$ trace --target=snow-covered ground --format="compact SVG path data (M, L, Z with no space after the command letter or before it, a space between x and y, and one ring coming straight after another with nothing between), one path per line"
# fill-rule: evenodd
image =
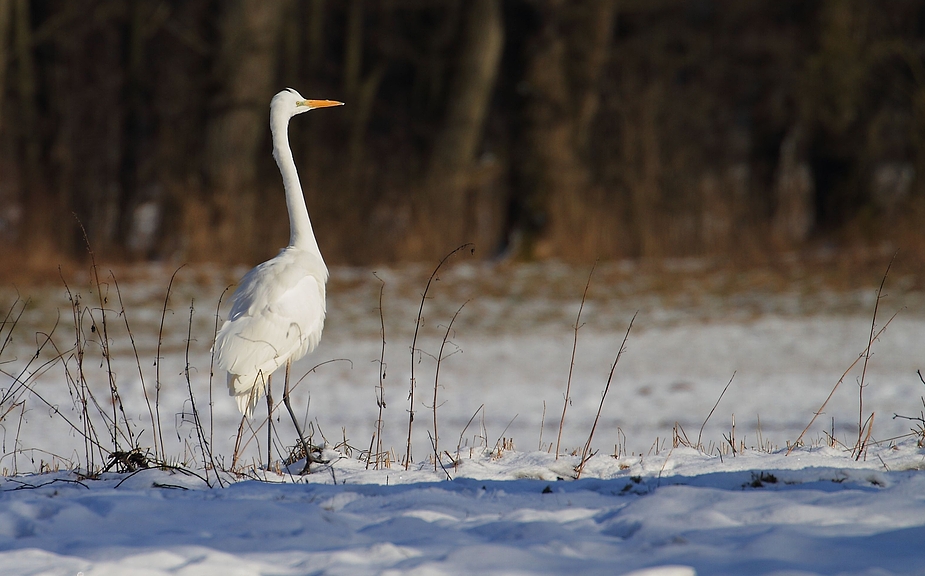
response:
M99 312L99 295L86 278L69 279L70 294L79 297L83 356L75 353L75 318L63 286L19 290L29 302L21 316L12 286L0 293L1 312L12 311L0 334L13 337L0 354L4 390L20 381L29 385L3 404L0 498L0 572L16 574L483 574L574 573L587 574L925 574L925 475L925 453L909 433L919 422L892 415L921 416L925 388L915 370L925 369L925 298L907 278L891 278L878 309L876 332L898 313L872 346L859 407L862 360L848 374L795 451L785 454L845 372L867 348L878 278L867 288L832 288L811 278L785 285L765 275L683 269L650 275L620 264L598 267L583 308L559 459L554 458L578 312L588 271L550 264L510 266L462 264L442 272L426 300L414 353L410 349L429 268L335 269L329 289L329 316L321 347L295 366L295 403L332 463L304 477L267 471L265 414L245 436L245 478L206 471L192 414L191 391L218 467L229 467L239 420L219 374L208 384L217 299L240 271L184 268L177 273L166 308L163 300L172 269L146 268L117 272L118 285L101 269L106 323ZM136 445L179 468L84 478L73 469L105 465L114 444L105 423L112 413L110 374L121 396L119 450ZM376 429L379 362L384 347L385 369L382 443L389 467L363 462ZM633 315L637 314L591 442L594 455L574 479L616 353ZM100 405L89 413L103 451L86 448L79 405L81 374ZM295 440L285 413L275 421L272 471ZM404 470L412 366L416 385L411 469ZM850 456L862 421L874 414L868 449L856 460ZM442 465L433 468L435 363L441 347L436 434ZM165 449L155 452L154 396ZM386 339L380 335L379 286ZM104 329L110 343L105 355L100 339Z
M478 574L797 574L921 574L925 560L925 478L921 450L905 443L898 450L876 449L859 465L833 449L806 449L791 455L746 454L723 462L683 448L656 457L620 460L600 455L589 462L588 479L558 482L557 476L568 476L573 460L556 462L545 453L509 453L499 459L477 458L464 460L453 481L444 481L431 471L369 473L354 461L340 461L333 468L307 477L308 484L277 483L285 478L240 482L223 489L209 489L196 477L154 470L84 482L67 473L7 479L0 483L0 562L4 574Z

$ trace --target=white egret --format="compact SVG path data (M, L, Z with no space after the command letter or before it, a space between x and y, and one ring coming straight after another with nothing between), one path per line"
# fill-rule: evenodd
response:
M286 89L273 96L270 107L270 125L274 157L281 172L289 217L290 243L275 257L250 270L241 280L233 296L230 316L217 334L215 345L217 366L228 372L227 383L230 395L234 397L241 413L250 418L258 401L266 392L271 374L284 364L288 366L314 349L321 338L325 316L325 288L328 272L314 234L288 139L288 124L293 116L318 108L343 105L338 101L306 99L293 89ZM284 398L304 446L300 429L288 402L288 376Z

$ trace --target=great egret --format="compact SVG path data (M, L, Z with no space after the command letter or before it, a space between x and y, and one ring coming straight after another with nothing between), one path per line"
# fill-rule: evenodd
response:
M274 95L270 105L270 125L274 157L281 172L289 217L290 243L275 257L250 270L241 280L233 296L230 316L216 336L216 366L228 372L227 383L230 395L234 397L241 413L250 418L258 401L266 392L271 374L284 364L288 365L315 349L321 337L325 316L325 288L328 272L314 235L288 139L288 124L293 116L318 108L343 105L339 101L306 99L290 87ZM301 431L288 403L288 376L284 399L303 442ZM310 462L312 454L305 453Z

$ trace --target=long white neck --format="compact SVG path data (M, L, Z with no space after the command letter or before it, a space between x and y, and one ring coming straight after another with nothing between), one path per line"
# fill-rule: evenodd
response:
M290 246L316 254L321 259L321 254L315 238L289 142L288 133L289 115L280 110L272 110L270 124L273 146L273 154L282 176L290 224Z

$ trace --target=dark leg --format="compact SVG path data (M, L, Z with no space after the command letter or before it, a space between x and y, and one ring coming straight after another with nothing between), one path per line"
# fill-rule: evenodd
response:
M304 474L308 473L310 464L318 462L313 456L309 446L305 440L299 423L291 407L289 396L289 386L291 361L287 361L286 368L286 374L284 388L283 400L292 420L298 435L299 442L306 456L306 463L304 468L300 474Z
M239 457L240 444L242 439L244 426L246 418L243 414L238 428L235 444L232 461L231 470L234 471Z
M268 376L266 382L266 393L268 412L267 429L268 427L267 450L267 469L269 471L272 460L273 421L272 423L273 407L273 401L271 389L271 376Z

